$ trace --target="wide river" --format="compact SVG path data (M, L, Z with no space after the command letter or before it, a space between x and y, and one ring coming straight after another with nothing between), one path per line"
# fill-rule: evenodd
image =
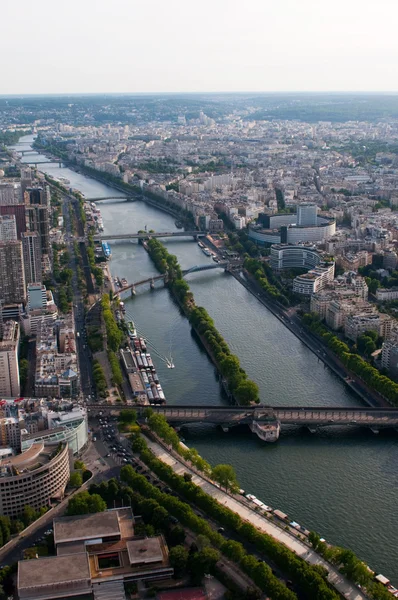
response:
M398 521L394 517L398 499L398 435L394 433L375 435L369 431L356 430L311 434L305 430L283 433L276 444L266 444L248 431L232 431L226 434L211 427L198 426L183 432L188 444L194 446L211 464L230 463L235 467L240 485L266 503L287 513L293 519L324 536L330 542L351 548L375 570L398 582L396 543L398 536ZM188 280L197 303L204 306L251 378L259 384L262 402L272 405L360 405L359 401L335 375L236 280L219 269L188 275ZM147 339L169 404L218 404L225 403L212 365L192 334L188 324L164 287L152 291L138 287L136 297L126 299L127 312ZM174 218L141 202L107 201L100 204L106 233L134 232L145 227L159 231L176 230ZM143 248L134 242L112 242L111 272L115 276L125 277L130 283L158 273ZM97 181L55 164L45 164L41 169L51 175L65 177L88 198L123 195ZM165 240L168 250L176 255L184 269L210 261L192 239ZM176 368L168 370L164 357L171 354ZM18 146L18 150L30 148L32 135L20 139L27 146ZM37 154L35 160L46 160ZM22 161L30 162L27 155Z

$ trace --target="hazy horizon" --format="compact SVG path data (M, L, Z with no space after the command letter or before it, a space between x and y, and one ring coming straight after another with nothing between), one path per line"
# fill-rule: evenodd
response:
M261 0L247 0L243 3L232 0L204 0L198 5L180 0L159 1L116 0L111 4L105 0L71 0L60 8L50 0L39 0L35 2L3 0L0 49L4 57L0 90L2 96L90 94L142 94L231 93L398 93L397 85L393 77L398 61L398 46L395 29L398 8L392 0L380 0L376 7L356 0L332 2L281 0L277 3L265 3Z

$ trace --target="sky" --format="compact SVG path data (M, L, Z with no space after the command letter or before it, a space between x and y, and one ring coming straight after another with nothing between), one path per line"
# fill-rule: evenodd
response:
M394 0L328 0L183 0L1 0L0 9L1 28L0 41L1 65L0 94L190 92L259 91L398 91L398 2Z

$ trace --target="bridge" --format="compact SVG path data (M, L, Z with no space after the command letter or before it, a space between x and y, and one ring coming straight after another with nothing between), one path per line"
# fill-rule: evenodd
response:
M52 159L54 160L38 161L29 161L22 163L22 164L30 166L33 165L36 167L34 168L38 168L38 166L46 164L54 164L58 163L59 167L62 167L63 162L59 159Z
M247 407L227 406L194 406L190 405L168 406L150 406L155 413L163 415L169 423L176 425L195 423L207 423L221 425L225 430L238 425L260 425L274 424L306 427L313 431L320 427L331 426L358 426L370 428L373 432L378 433L381 428L398 428L398 408L350 407L306 407L288 406L273 407L261 405ZM119 411L124 408L132 408L137 411L139 417L144 417L147 406L140 405L134 406L120 405L114 406L97 404L87 405L92 413Z
M218 269L222 269L227 270L231 268L231 264L227 262L221 262L219 263L210 263L202 265L198 265L194 266L189 269L182 270L183 277L192 273L210 270ZM136 287L143 285L148 284L154 285L155 281L164 280L166 279L166 274L163 274L151 277L130 284L119 289L114 292L114 295L119 295L124 292L130 290L134 292ZM234 265L235 267L238 265Z
M107 196L105 197L86 198L87 201L92 202L100 202L108 200L121 200L133 202L137 200L135 197L131 196Z
M106 235L97 235L93 236L94 241L103 242L101 241L123 240L136 239L140 240L144 240L150 238L158 238L181 237L203 237L207 235L208 231L185 231L163 232L148 232L144 231L144 232L131 233L127 233Z

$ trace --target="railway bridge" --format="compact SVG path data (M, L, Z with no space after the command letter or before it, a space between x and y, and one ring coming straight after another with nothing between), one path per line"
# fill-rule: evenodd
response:
M197 238L206 236L209 232L205 231L201 231L192 230L188 231L160 232L146 232L148 231L116 234L99 234L93 236L93 240L99 242L117 240L128 240L133 239L144 240L152 238L188 237L192 237ZM90 199L91 202L96 200Z
M164 405L149 407L156 413L161 414L173 425L181 425L193 423L208 423L220 425L225 430L238 425L247 425L261 437L257 431L265 426L273 426L278 429L276 439L279 435L279 428L287 425L305 427L314 432L321 427L330 426L358 426L370 428L373 432L378 433L381 428L398 428L398 408L350 407L308 407L286 406L274 407L263 405L259 405L247 407L227 406L204 406L181 405L176 406ZM115 406L93 404L87 406L92 413L120 412L121 409L134 408L140 418L144 417L147 406L139 405L135 406L119 404Z

